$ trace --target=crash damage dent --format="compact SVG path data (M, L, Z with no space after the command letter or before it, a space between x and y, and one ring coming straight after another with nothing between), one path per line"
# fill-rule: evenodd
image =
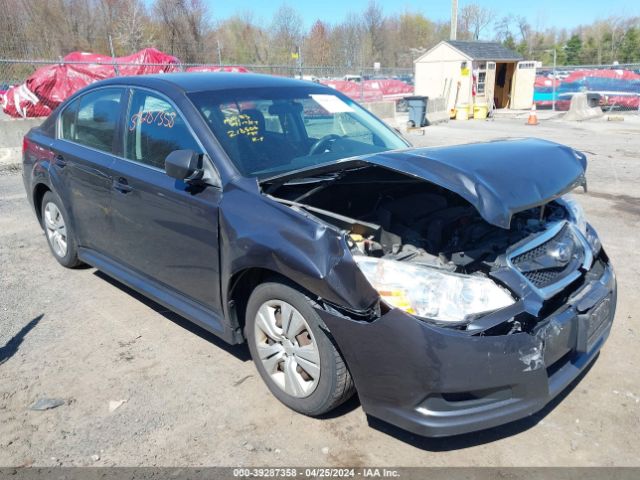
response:
M514 214L547 203L579 186L586 186L585 174L587 161L585 155L567 146L541 139L529 138L528 139L506 140L441 147L416 148L386 152L353 158L292 172L266 180L267 183L282 182L299 177L310 176L365 166L378 166L427 181L459 195L475 207L480 214L488 223L508 229Z
M564 389L592 362L608 335L615 312L616 280L612 270L608 265L604 271L587 277L583 285L569 297L565 305L541 320L529 332L519 331L493 335L482 329L482 318L474 328L464 331L437 326L394 308L372 322L356 320L329 308L317 309L343 354L353 378L364 410L369 414L419 434L430 436L451 435L502 424L531 414L539 410ZM610 301L614 307L599 331L597 341L588 349L574 348L589 311L604 300ZM531 306L522 301L490 315L492 319L483 325L495 325L503 321L514 324Z
M245 270L259 268L279 274L302 286L308 291L327 302L355 313L368 311L378 302L378 295L366 280L355 264L345 242L344 235L332 226L308 218L308 213L297 211L276 202L266 202L261 198L255 182L248 181L228 186L220 206L220 250L223 308L228 310L230 283L236 274Z
M578 186L585 185L586 156L562 144L531 138L520 140L497 141L448 147L415 149L407 152L410 156L404 164L403 171L418 176L458 194L474 206L487 222L508 229L514 213L538 206L562 195ZM402 152L389 152L385 164L391 166L399 162Z

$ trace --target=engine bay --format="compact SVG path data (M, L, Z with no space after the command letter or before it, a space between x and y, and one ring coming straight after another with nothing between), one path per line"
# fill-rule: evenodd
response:
M296 208L303 209L346 232L348 245L353 253L392 260L414 262L461 273L489 272L497 258L511 246L545 229L547 224L567 218L567 211L554 201L513 215L509 230L487 223L474 207L456 193L417 178L380 167L367 167L344 171L324 177L299 179L280 185L268 185L267 192L276 200Z

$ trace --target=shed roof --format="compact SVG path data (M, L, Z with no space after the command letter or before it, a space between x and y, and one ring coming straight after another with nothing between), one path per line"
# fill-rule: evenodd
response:
M499 60L518 61L524 58L518 53L497 42L471 41L445 40L445 42L461 52L475 60L492 61Z

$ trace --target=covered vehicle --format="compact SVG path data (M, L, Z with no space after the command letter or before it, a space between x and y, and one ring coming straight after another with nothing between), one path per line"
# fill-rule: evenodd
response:
M414 93L414 86L398 79L369 79L363 80L357 75L358 80L349 79L337 80L321 80L321 83L337 90L353 99L364 101L398 100L409 94Z
M257 369L272 393L289 407L309 415L322 415L357 392L365 412L425 436L443 436L478 430L527 416L544 406L592 363L609 333L616 305L616 282L612 267L594 229L587 223L577 202L566 194L585 183L586 157L569 147L537 139L505 141L436 148L412 148L398 134L346 96L324 86L308 82L250 74L198 74L194 73L112 79L92 86L71 98L25 139L24 184L46 233L53 255L65 267L87 262L234 344L247 341Z
M109 56L85 52L72 52L65 56L60 63L42 66L27 78L24 83L12 87L0 95L0 103L5 113L13 117L46 117L63 101L77 91L92 83L119 75L138 75L177 71L179 60L175 57L153 48L147 48L131 55L114 58Z
M572 98L574 94L583 92L598 95L602 106L611 109L632 109L637 110L640 106L640 75L633 71L620 68L621 69L580 69L555 80L542 76L536 77L534 96L534 101L538 107L543 108L551 107L553 100L554 83L556 96L555 108L564 112L569 109Z

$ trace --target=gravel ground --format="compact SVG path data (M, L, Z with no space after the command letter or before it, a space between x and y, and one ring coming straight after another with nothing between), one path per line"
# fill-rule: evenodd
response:
M579 383L540 413L526 420L471 435L433 440L416 437L365 416L356 399L324 419L312 419L293 413L273 398L258 377L245 346L231 347L92 269L63 270L49 254L44 237L28 205L19 174L0 175L0 465L184 466L188 465L269 466L285 465L494 466L638 465L640 414L640 359L638 315L640 308L640 197L637 187L640 177L640 128L635 124L545 122L537 127L524 127L520 119L489 122L461 122L427 128L427 136L409 136L415 144L442 145L510 136L536 136L557 140L589 152L589 193L578 195L611 256L617 271L620 291L616 321L609 340L597 361ZM49 410L35 411L28 408L39 398L62 399L65 404Z

